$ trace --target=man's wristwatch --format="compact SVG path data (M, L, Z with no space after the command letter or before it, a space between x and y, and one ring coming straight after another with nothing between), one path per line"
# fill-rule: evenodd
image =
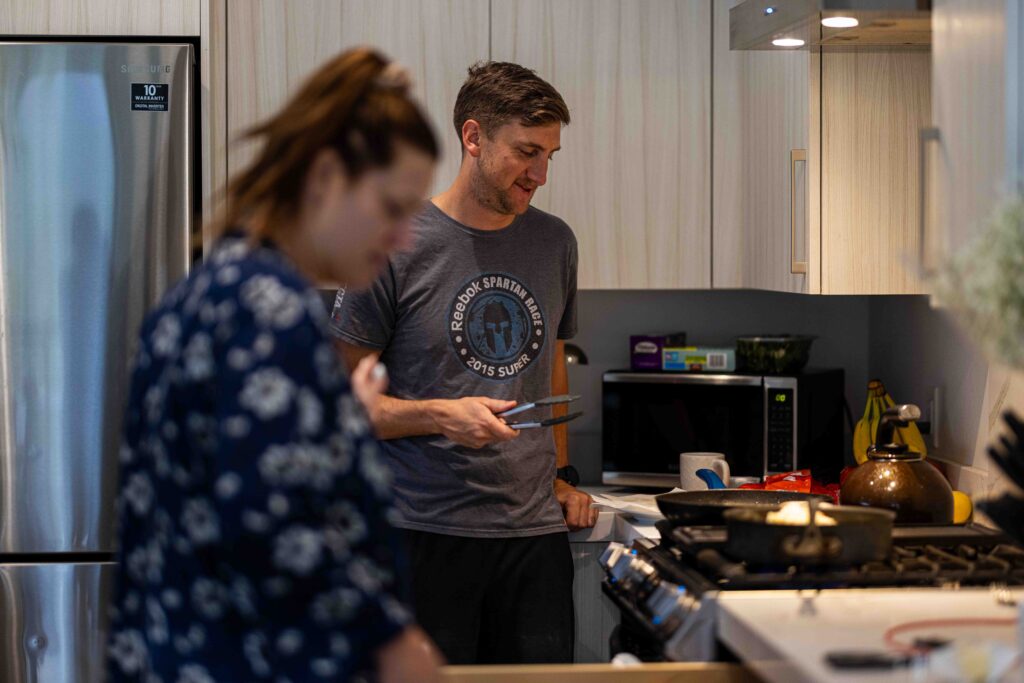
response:
M580 479L578 471L572 466L570 465L556 470L556 478L562 480L575 487L579 484Z

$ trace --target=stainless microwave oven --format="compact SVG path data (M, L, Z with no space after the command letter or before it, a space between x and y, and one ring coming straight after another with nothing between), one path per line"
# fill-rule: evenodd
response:
M844 462L843 435L844 370L840 369L821 369L785 376L734 373L720 374L611 371L604 373L602 391L602 483L647 486L678 486L680 452L704 451L724 453L733 476L759 477L808 467L819 481L837 481Z

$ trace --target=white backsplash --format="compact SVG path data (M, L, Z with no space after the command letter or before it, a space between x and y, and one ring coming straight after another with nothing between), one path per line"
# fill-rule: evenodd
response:
M870 303L870 367L872 374L882 377L892 396L899 402L921 402L922 410L926 411L933 386L941 386L943 395L939 447L931 449L931 455L949 464L949 475L954 487L965 491L976 497L984 497L1003 488L1007 483L1001 473L992 467L985 449L1002 430L1001 412L1011 408L1024 416L1024 374L1010 371L987 361L978 347L958 326L948 311L931 308L927 297L902 297L878 297Z

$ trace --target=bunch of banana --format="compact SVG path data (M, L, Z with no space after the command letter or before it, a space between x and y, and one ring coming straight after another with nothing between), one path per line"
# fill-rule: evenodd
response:
M871 380L868 385L867 402L863 416L855 427L853 439L853 453L858 464L864 463L867 459L867 449L874 443L883 412L889 407L895 405L894 400L890 397L880 380ZM896 429L894 439L898 444L906 444L911 451L919 452L923 455L927 455L927 449L922 436L916 424L912 423L905 427Z

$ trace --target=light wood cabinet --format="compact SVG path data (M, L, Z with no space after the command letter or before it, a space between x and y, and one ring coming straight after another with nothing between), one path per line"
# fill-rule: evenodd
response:
M5 0L0 5L0 34L23 35L154 35L195 36L200 34L201 15L201 0Z
M825 294L917 294L926 291L918 270L921 176L919 168L920 130L931 126L930 55L924 51L834 52L821 53L821 171L820 258L821 292Z
M713 288L747 288L809 293L808 258L808 123L810 115L809 85L810 53L803 51L730 51L729 9L742 0L714 2L713 129Z
M341 50L358 45L373 45L408 68L413 79L415 93L423 103L443 144L443 159L436 173L433 193L446 188L454 178L459 165L460 147L451 122L453 106L469 65L488 56L488 3L475 0L328 0L229 0L227 7L227 128L229 137L228 168L232 174L250 160L254 150L251 142L233 142L248 128L275 112L308 74Z
M1011 187L1013 177L1014 145L1019 144L1015 130L1020 118L1020 111L1008 106L1008 96L1020 89L1020 63L1014 64L1012 53L1018 29L1011 25L1010 3L1005 0L936 0L933 6L933 36L932 55L933 77L932 106L938 137L927 150L931 171L927 188L929 204L934 210L927 223L925 261L930 268L964 245L980 228L1003 193Z
M579 287L584 288L710 288L710 269L711 3L706 0L504 0L491 3L492 59L516 62L535 69L561 92L571 110L572 122L562 133L562 150L551 165L547 186L538 192L534 204L561 217L573 228L579 243Z
M742 287L819 294L913 294L925 292L918 265L921 217L920 130L931 126L930 57L927 51L902 50L801 52L728 52L728 7L715 5L715 80L714 287Z

